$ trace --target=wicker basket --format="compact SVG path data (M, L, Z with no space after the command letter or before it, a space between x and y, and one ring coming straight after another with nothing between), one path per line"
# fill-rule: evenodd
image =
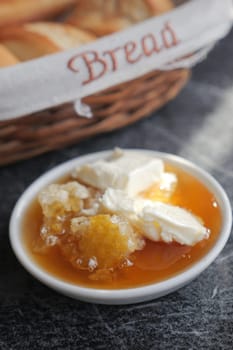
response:
M155 71L140 78L120 85L89 97L83 100L91 107L94 117L89 119L77 115L74 110L72 104L67 104L41 112L22 117L18 119L2 122L0 122L0 165L4 165L28 158L69 145L76 143L93 135L109 132L122 127L133 123L142 118L147 117L151 112L160 108L178 94L189 78L190 71L186 69L180 69L171 71ZM184 1L177 0L176 4Z
M68 104L37 113L17 119L0 123L0 165L5 165L20 160L28 158L69 145L76 143L93 135L111 131L133 123L138 120L147 116L153 111L161 107L176 96L187 81L189 76L189 71L185 69L165 72L158 71L149 74L141 78L115 87L98 94L89 97L84 100L92 109L94 117L89 119L78 116L74 111L72 105Z

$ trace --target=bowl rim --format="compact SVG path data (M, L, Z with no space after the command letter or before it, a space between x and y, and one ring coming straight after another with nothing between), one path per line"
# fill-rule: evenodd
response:
M44 173L38 178L25 190L16 203L11 215L9 227L9 236L11 246L16 256L25 269L37 279L49 287L69 296L82 300L90 302L109 304L122 304L143 301L155 298L169 293L183 286L195 278L209 266L221 252L227 241L231 232L232 220L232 213L229 199L225 191L219 183L209 173L193 163L179 156L168 153L141 149L124 149L124 151L131 152L138 152L152 155L180 167L187 172L191 174L204 184L214 195L220 206L222 217L222 227L218 237L212 248L198 261L176 275L162 281L141 286L121 289L100 289L76 285L62 280L50 274L43 269L30 257L25 248L21 238L22 234L21 225L24 212L30 203L39 191L48 184L58 179L71 171L75 166L106 157L113 151L111 150L98 152L80 156L65 162Z

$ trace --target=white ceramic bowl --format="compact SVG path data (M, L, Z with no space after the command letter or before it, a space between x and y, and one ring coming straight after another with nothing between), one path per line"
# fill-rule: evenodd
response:
M195 278L210 265L219 254L225 245L230 234L232 222L232 216L230 202L225 192L218 182L210 175L206 172L190 162L186 160L176 156L164 153L142 150L128 150L132 152L143 152L168 161L173 164L183 168L186 172L190 173L199 180L213 193L217 200L221 209L222 217L222 227L216 242L209 252L196 263L183 272L180 273L173 277L161 282L135 288L115 290L106 290L83 287L65 282L49 274L34 262L27 253L22 242L22 238L21 225L25 210L29 204L35 197L42 188L68 173L76 166L87 162L91 162L107 156L111 151L106 151L83 156L67 162L57 167L43 175L37 180L25 191L16 204L11 217L10 224L10 240L12 248L21 264L36 278L46 285L65 295L84 301L105 304L127 304L145 301L161 297L178 289L185 285Z

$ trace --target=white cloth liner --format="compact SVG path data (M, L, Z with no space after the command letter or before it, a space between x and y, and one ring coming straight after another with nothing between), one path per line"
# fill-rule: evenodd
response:
M16 65L12 67L0 69L0 121L16 118L54 106L69 102L74 102L76 111L90 118L91 112L87 106L83 106L80 100L84 97L121 83L137 78L156 69L165 70L193 66L203 59L216 42L227 34L231 28L233 19L233 9L232 0L193 0L161 16L153 18L123 31L104 37L84 46ZM88 51L95 51L104 63L89 63L89 69L93 69L94 76L98 76L105 64L106 70L102 76L87 83L82 83L90 78L90 72L83 58L73 58L84 53L89 60L93 55ZM152 51L152 45L151 33L156 40L158 47L163 47L160 52ZM117 70L113 69L113 62L108 51L116 49L114 54ZM73 57L72 70L68 67L68 63ZM141 44L143 40L147 51L143 52Z

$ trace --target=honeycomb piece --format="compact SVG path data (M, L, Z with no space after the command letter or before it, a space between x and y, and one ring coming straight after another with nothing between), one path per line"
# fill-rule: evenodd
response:
M106 268L112 270L120 266L129 255L136 250L142 249L144 245L144 240L136 233L134 231L130 224L122 217L114 215L113 216L101 214L87 218L74 218L71 222L71 231L78 241L79 251L79 256L76 261L77 267L87 269L91 271L98 269L106 272ZM102 279L100 275L98 279Z
M78 213L83 207L83 201L89 197L89 192L88 188L82 185L77 182L73 181L62 185L58 184L52 184L43 190L39 195L39 202L42 208L43 213L45 217L50 218L54 218L58 216L62 216L69 212Z
M144 240L135 231L127 218L122 214L115 215L101 212L100 199L103 197L101 191L88 187L82 185L77 182L70 182L62 185L58 184L51 184L39 194L39 200L43 213L43 223L40 230L40 236L43 242L42 248L51 248L55 246L59 248L65 259L69 262L76 268L82 270L87 270L90 279L99 281L111 278L118 268L131 266L130 254L137 250L142 249L144 245Z

